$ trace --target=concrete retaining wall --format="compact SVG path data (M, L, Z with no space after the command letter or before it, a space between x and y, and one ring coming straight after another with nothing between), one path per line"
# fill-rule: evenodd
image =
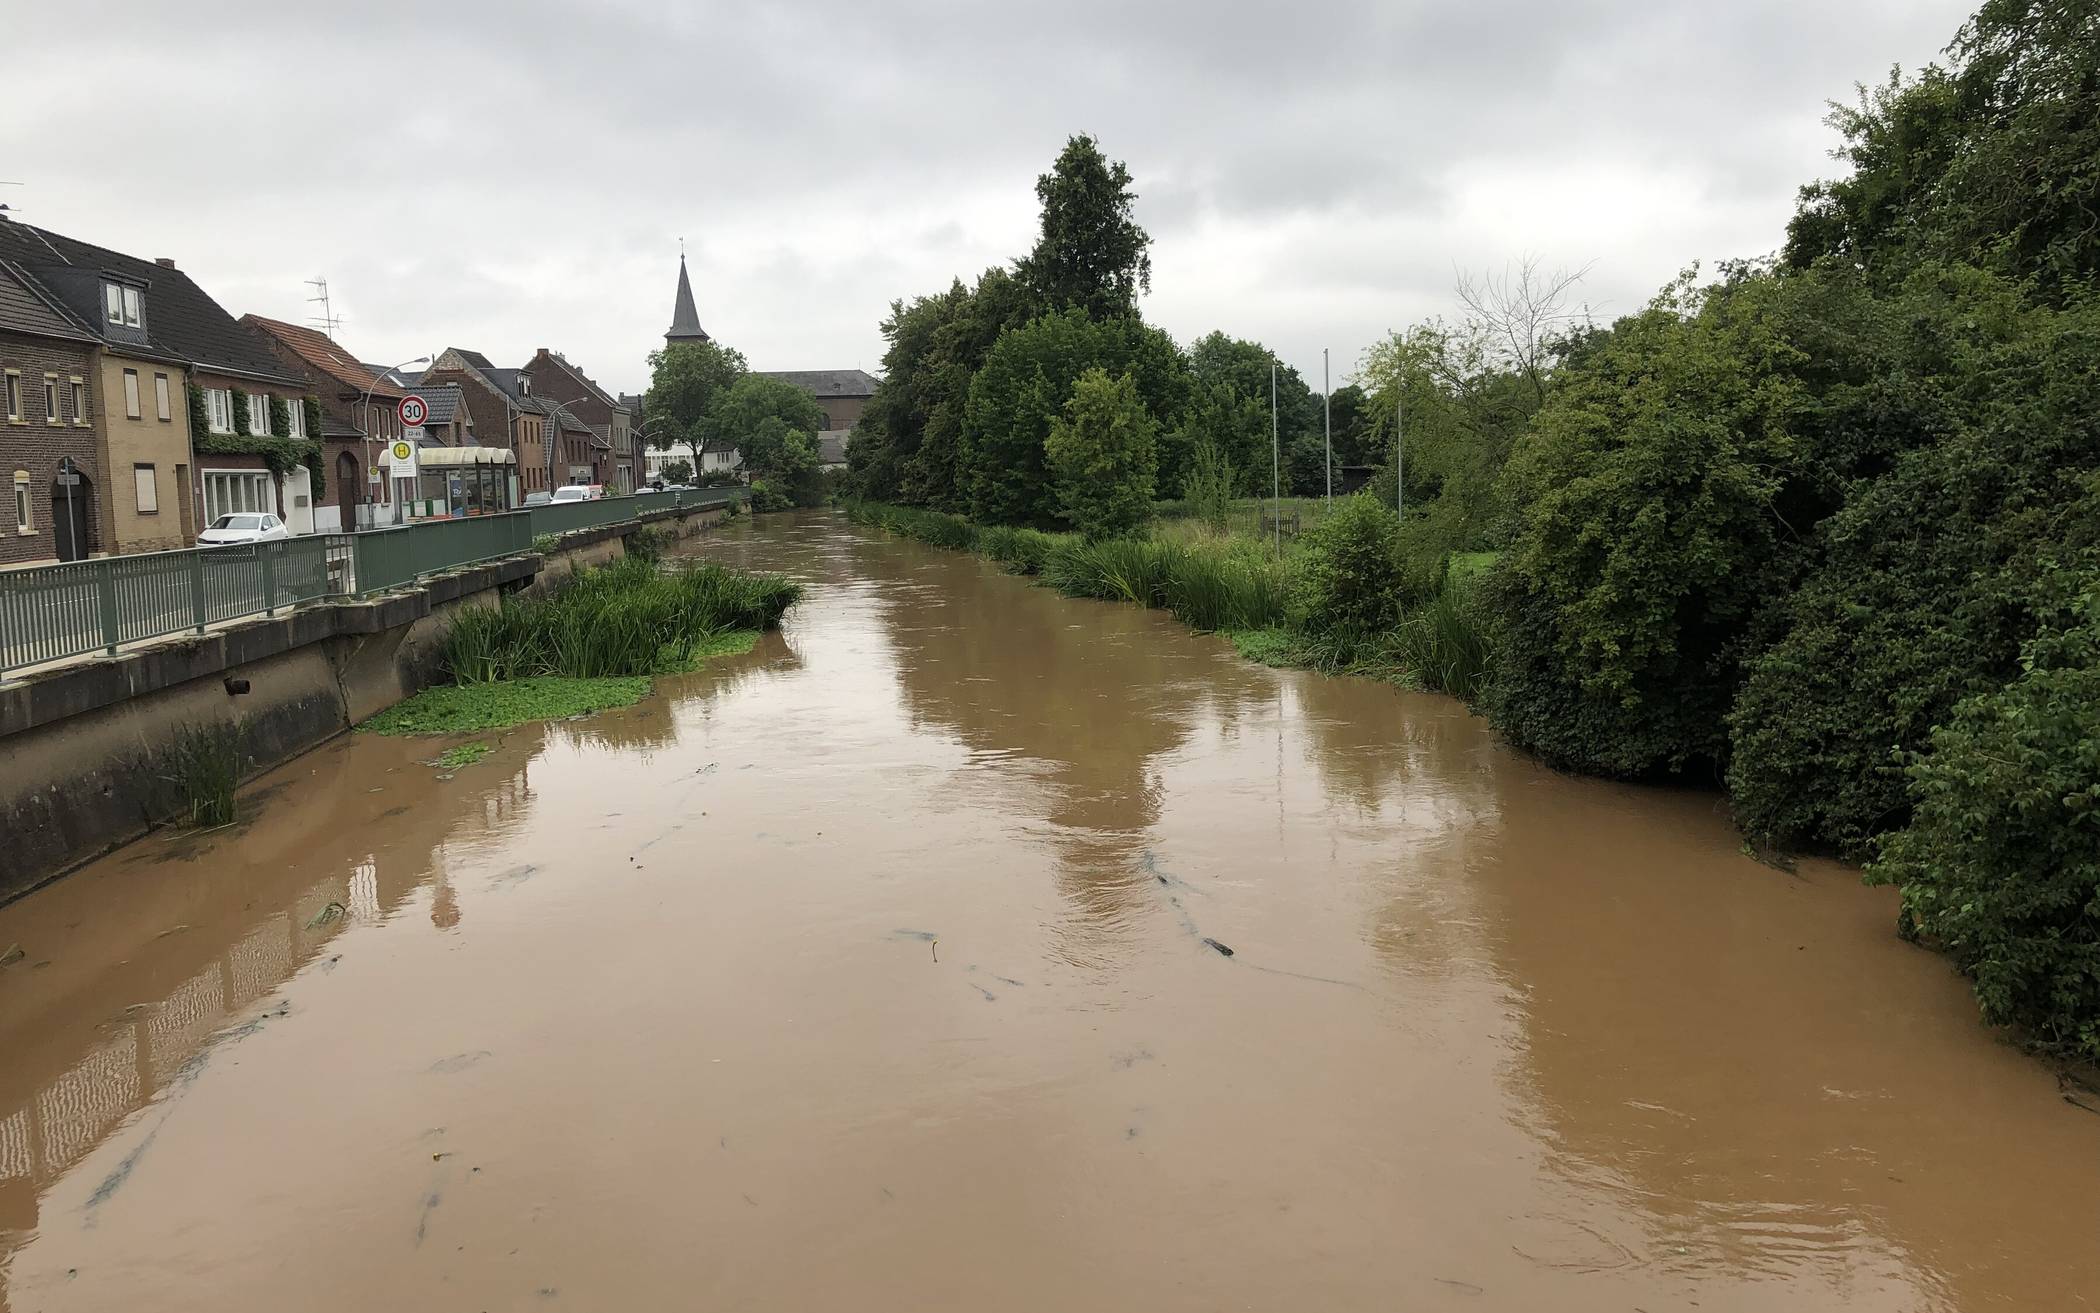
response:
M579 568L618 559L636 525L626 524L568 534L554 551L486 562L372 599L315 604L275 617L258 617L201 635L174 638L104 658L84 659L0 686L0 877L0 904L142 835L182 806L170 763L171 749L189 732L230 730L238 736L247 778L294 758L430 684L437 673L439 644L451 614L463 607L494 605L506 591L556 588ZM719 511L652 517L679 538L690 536L722 518Z

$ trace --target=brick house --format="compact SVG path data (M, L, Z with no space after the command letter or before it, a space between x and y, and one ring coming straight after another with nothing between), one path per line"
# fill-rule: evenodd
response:
M145 260L20 223L0 222L0 254L47 299L98 339L99 425L101 468L109 475L97 495L110 526L102 550L132 552L189 546L200 528L224 512L255 510L278 514L297 532L312 531L311 476L303 461L282 462L273 472L269 453L308 441L305 372L289 370L169 259Z
M95 492L104 481L94 419L96 339L40 296L24 278L0 264L0 474L10 478L10 500L6 516L0 518L0 566L84 559L100 550L110 533L96 504Z
M532 393L578 417L593 435L582 460L570 459L571 466L590 465L592 478L571 481L602 483L612 492L631 492L637 486L634 432L636 417L626 404L605 391L560 353L542 346L521 371L531 380Z
M239 321L259 335L286 369L303 369L311 382L320 412L320 440L327 477L325 490L315 501L316 530L327 532L356 526L358 505L373 495L367 472L380 461L384 447L399 435L398 403L405 392L317 330L251 314ZM387 484L378 485L382 501Z
M516 459L521 498L535 492L551 491L545 439L549 410L532 393L530 380L521 370L496 368L483 354L458 348L446 348L421 377L423 382L456 384L461 390L462 402L473 423L477 442L490 446L508 445Z

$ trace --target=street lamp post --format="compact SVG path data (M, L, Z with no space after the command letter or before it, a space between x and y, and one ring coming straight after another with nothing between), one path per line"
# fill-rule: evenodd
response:
M363 391L360 401L366 460L367 489L370 487L370 473L377 468L372 459L372 433L370 400L373 389L382 377L391 377L398 370L418 365L426 365L433 362L434 356L428 353L393 365L382 374L375 375Z
M559 419L562 413L571 406L580 402L583 398L560 404L549 413L549 418L552 422L553 434L548 440L548 468L550 488L562 486L553 479L556 446L561 440L562 431Z

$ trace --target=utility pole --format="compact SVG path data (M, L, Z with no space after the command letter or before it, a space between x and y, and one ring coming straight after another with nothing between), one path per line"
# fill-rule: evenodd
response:
M1277 364L1272 355L1272 514L1274 521L1274 538L1277 555L1281 557L1280 534L1280 431L1278 425L1277 390Z
M1323 420L1325 432L1326 495L1330 510L1333 496L1333 478L1331 412L1331 378L1329 370L1329 348L1323 348Z

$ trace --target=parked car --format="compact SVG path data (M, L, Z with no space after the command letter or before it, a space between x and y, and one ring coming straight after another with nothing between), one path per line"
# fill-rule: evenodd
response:
M537 490L526 494L522 504L527 507L550 504L554 499L552 494L545 490Z
M287 527L274 513L224 513L199 535L198 542L203 546L253 543L286 540L291 536Z
M560 487L553 492L551 500L556 503L600 499L603 495L602 485L571 484Z

